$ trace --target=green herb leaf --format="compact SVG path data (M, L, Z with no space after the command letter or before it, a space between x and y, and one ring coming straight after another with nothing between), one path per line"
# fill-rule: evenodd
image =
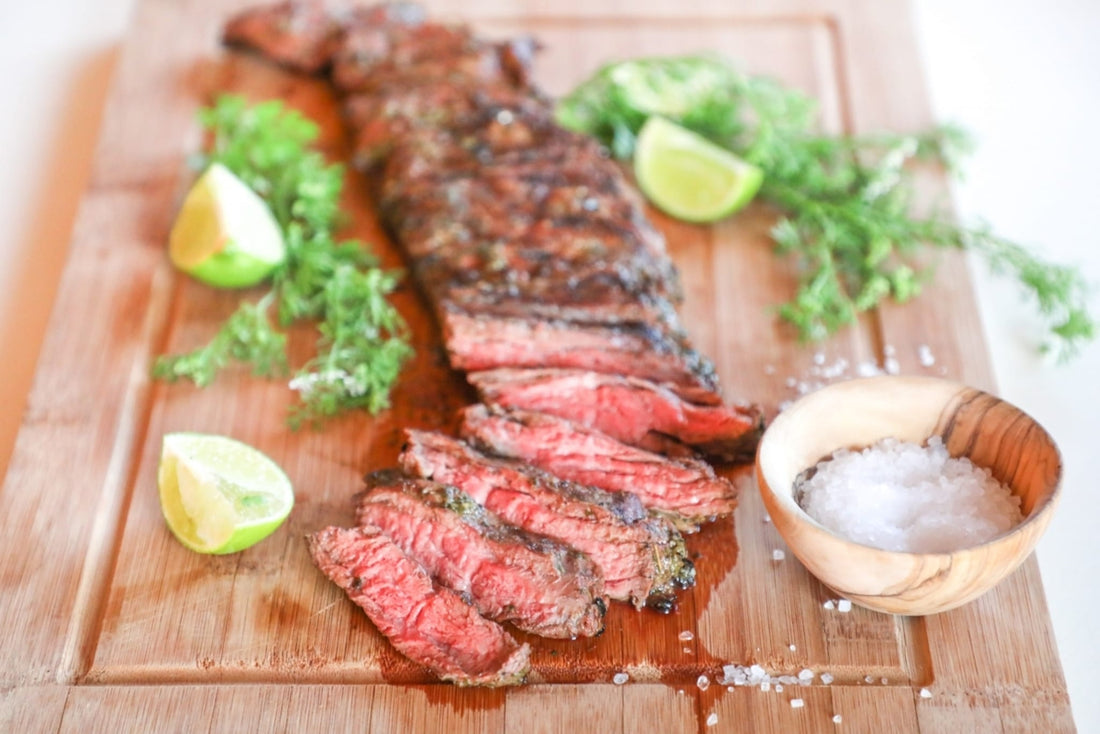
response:
M816 104L810 97L765 78L744 75L715 55L628 60L606 66L557 103L556 118L564 126L596 136L619 158L631 157L636 134L649 116L658 114L707 137L764 170L766 178L758 196L784 213L771 232L778 253L796 259L801 282L795 296L776 310L805 339L821 339L852 322L858 313L877 307L887 297L902 303L917 296L929 274L918 265L917 256L922 245L970 249L982 253L995 271L1014 275L1033 299L1049 328L1049 348L1063 360L1075 354L1083 343L1095 337L1096 325L1087 308L1088 289L1077 270L1043 261L1023 247L980 228L965 228L939 210L922 217L912 213L912 161L936 162L956 175L973 142L960 127L942 126L916 134L824 135L818 132Z
M265 199L283 231L288 250L287 261L273 274L271 291L255 304L242 304L207 345L187 354L161 357L154 363L153 376L160 379L190 379L202 387L211 383L219 371L235 362L250 364L255 375L287 374L286 337L272 325L270 309L283 327L304 319L319 321L318 355L295 373L290 385L302 398L289 417L291 425L314 424L348 409L365 409L373 413L389 407L389 394L403 367L413 352L407 341L407 326L388 298L397 286L401 274L379 270L376 259L361 242L334 239L341 217L339 200L343 185L343 168L309 147L317 139L317 125L275 100L249 106L242 97L223 95L211 107L200 111L200 120L210 132L210 149L202 164L220 161Z

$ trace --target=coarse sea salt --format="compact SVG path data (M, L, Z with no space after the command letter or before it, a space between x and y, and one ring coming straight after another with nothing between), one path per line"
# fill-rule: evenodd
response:
M891 551L936 553L954 551L986 542L1021 522L1020 500L986 470L975 465L968 459L950 457L939 436L932 437L925 446L887 438L862 451L840 450L817 465L813 474L795 487L800 506L817 522L855 542Z

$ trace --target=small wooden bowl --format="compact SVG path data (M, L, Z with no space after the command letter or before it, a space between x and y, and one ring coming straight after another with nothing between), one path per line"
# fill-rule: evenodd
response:
M1061 457L1053 440L1035 420L1017 408L983 391L935 378L887 376L853 380L827 386L796 401L774 420L761 440L756 459L756 475L762 498L775 526L792 551L811 572L837 594L870 609L904 615L934 614L962 605L992 588L1026 559L1049 524L1060 491ZM952 457L967 456L977 465L988 468L1021 499L1024 521L1013 529L984 544L949 553L910 553L881 550L848 540L823 527L805 513L795 500L795 483L800 474L841 448L864 448L887 436L920 444L939 434Z

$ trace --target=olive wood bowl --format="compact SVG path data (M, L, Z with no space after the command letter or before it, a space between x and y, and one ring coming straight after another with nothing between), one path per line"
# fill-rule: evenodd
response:
M1026 559L1049 524L1060 492L1061 458L1054 441L1035 420L1009 403L980 390L945 380L922 377L887 376L852 380L827 386L796 401L774 420L761 439L756 458L756 476L763 501L779 534L809 571L840 596L872 610L905 615L925 615L949 610L972 600L995 586ZM841 448L860 449L887 437L921 444L939 434L951 456L968 456L975 464L986 468L1020 498L1024 520L1015 528L983 544L948 553L916 553L888 551L850 541L829 530L808 516L796 502L795 485L799 475Z

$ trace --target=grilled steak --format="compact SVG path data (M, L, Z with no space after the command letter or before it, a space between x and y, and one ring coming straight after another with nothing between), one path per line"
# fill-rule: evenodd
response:
M515 462L489 458L456 439L436 433L407 430L407 443L399 461L407 472L458 487L504 520L526 530L558 540L587 554L603 573L606 593L612 599L631 601L639 608L647 603L659 609L668 606L675 589L694 584L694 571L678 532L660 520L650 517L635 499L627 495L615 496L594 488L563 481Z
M482 317L449 311L443 314L444 339L452 366L469 372L505 367L538 367L575 368L607 373L633 376L664 384L686 400L707 404L718 403L716 378L711 363L679 340L654 330L635 326L614 327L541 321L530 319Z
M702 406L686 402L669 389L642 379L577 370L533 369L498 369L468 374L468 379L477 389L485 403L502 407L551 414L598 431L625 443L645 448L659 445L658 433L692 447L708 456L725 461L751 460L763 427L762 412L755 406L728 405Z
M700 523L732 513L736 505L736 490L728 480L717 477L710 466L700 461L686 458L671 459L625 444L599 432L548 414L490 409L482 404L463 409L462 435L470 442L499 455L522 460L562 478L614 491L629 492L637 496L645 507L666 513L681 530L696 531Z
M545 637L568 638L598 635L603 629L603 615L606 608L602 578L590 559L575 550L543 536L536 536L504 523L460 490L425 480L411 479L390 469L367 476L368 490L360 495L356 513L359 524L378 527L408 555L424 567L435 580L466 598L482 615L500 622L510 622L522 630Z
M529 647L518 643L497 623L482 617L454 592L434 584L426 571L407 556L376 527L361 526L354 529L330 527L308 536L308 543L313 560L323 573L344 590L401 653L430 669L442 679L461 685L501 686L521 683L529 668Z
M338 45L342 26L318 3L285 2L276 5L260 6L243 11L228 22L223 32L223 41L229 45L260 49L267 58L291 69L307 73L317 73L328 66Z

